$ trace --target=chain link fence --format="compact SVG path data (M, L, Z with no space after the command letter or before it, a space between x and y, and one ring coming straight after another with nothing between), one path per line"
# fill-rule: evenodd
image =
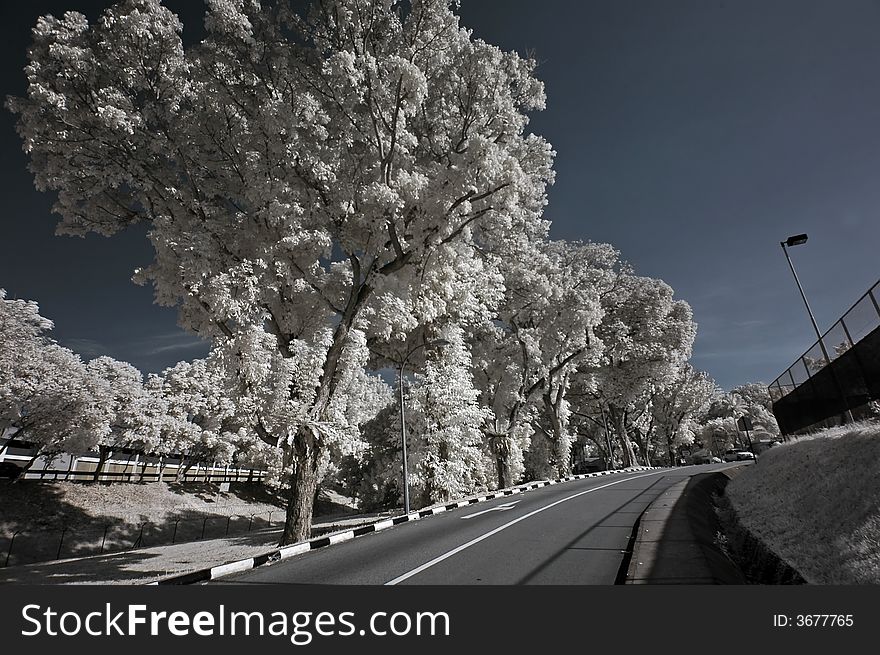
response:
M8 534L0 534L0 556L4 567L63 559L113 553L128 550L246 534L251 532L281 527L286 516L283 508L264 512L174 516L159 522L145 522L134 524L122 521L83 523L47 528L22 529Z
M880 366L877 352L880 323L880 281L878 281L816 342L767 388L774 405L774 411L783 433L788 434L832 418L867 406L871 401L880 399Z

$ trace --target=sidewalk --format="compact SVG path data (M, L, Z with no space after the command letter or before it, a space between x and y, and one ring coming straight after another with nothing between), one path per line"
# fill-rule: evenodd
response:
M712 501L713 494L720 494L736 469L729 469L720 472L699 474L675 484L660 496L646 509L640 520L625 584L699 585L704 584L746 584L742 574L723 552L715 539L719 528Z
M230 562L261 555L277 547L281 534L281 528L272 528L236 536L138 549L79 558L43 562L0 569L0 584L90 584L103 585L110 584L143 585L208 567L220 566ZM377 514L345 518L318 520L313 524L313 532L317 535L357 527L374 522L382 516Z

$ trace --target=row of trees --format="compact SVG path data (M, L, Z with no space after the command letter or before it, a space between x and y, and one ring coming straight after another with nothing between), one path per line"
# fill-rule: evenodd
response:
M552 147L528 130L528 113L544 108L545 94L533 62L472 37L447 0L318 0L301 16L285 2L213 0L206 11L204 40L185 47L180 21L157 0L128 0L107 10L94 26L78 13L39 19L29 52L27 95L10 100L38 188L56 191L60 233L112 235L139 221L147 223L156 258L134 280L153 285L157 303L178 308L180 325L212 342L211 357L146 380L144 390L179 384L197 410L180 415L199 432L275 461L291 494L282 544L308 537L316 488L325 475L343 475L381 495L384 475L394 477L396 411L381 372L392 369L416 346L443 341L445 348L422 348L411 363L418 374L409 388L417 494L425 501L567 470L573 441L583 434L598 444L617 442L616 456L624 466L644 460L683 437L688 403L698 404L701 376L686 367L695 331L690 309L661 281L634 275L609 245L549 241L545 191L554 178Z
M0 405L0 430L19 441L35 446L26 470L40 457L51 458L60 453L98 452L100 457L95 476L97 480L109 455L123 447L157 455L184 455L188 462L180 468L181 476L194 463L216 461L265 468L273 459L234 422L235 409L208 361L182 362L158 375L145 376L131 364L105 356L83 362L80 356L49 338L53 323L40 315L36 302L6 299L6 290L0 289ZM8 445L8 440L0 446L0 454Z
M425 505L531 479L570 474L577 454L599 456L606 467L673 464L681 447L725 449L740 440L736 419L747 415L759 431L778 434L765 385L749 384L725 393L687 362L695 330L687 304L672 300L672 291L662 281L633 276L609 246L548 241L541 246L560 258L541 269L518 261L505 268L503 307L490 318L465 327L456 322L432 333L444 347L421 350L424 356L410 363L416 373L407 383L411 488L418 503ZM17 439L35 443L33 458L67 452L99 451L96 480L107 457L118 448L132 448L153 454L184 454L190 462L232 463L271 470L277 483L285 479L284 449L269 447L249 420L255 411L249 391L250 377L229 369L220 348L205 359L185 362L145 378L133 365L104 356L86 362L48 337L53 323L40 315L35 302L7 299L0 289L0 338L6 346L0 354L0 427L15 427ZM335 421L337 452L326 452L319 474L343 486L367 508L400 504L402 470L399 404L387 381L388 350L382 347L353 369L345 404ZM529 283L518 288L510 277L527 275ZM425 344L424 330L417 331L416 346ZM572 293L582 294L579 299L561 298Z

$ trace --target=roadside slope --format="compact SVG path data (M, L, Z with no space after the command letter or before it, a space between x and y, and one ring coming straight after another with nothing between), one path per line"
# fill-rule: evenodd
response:
M812 584L880 584L880 423L875 421L829 429L775 447L762 454L757 463L732 480L725 493L741 525Z

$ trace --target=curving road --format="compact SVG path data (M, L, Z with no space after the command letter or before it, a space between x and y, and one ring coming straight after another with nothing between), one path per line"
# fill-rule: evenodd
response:
M616 583L637 520L646 507L667 488L685 478L717 468L702 466L626 473L569 481L456 509L370 534L219 580L214 584L320 584L365 585L405 584L428 585L502 585L545 584L608 585Z

